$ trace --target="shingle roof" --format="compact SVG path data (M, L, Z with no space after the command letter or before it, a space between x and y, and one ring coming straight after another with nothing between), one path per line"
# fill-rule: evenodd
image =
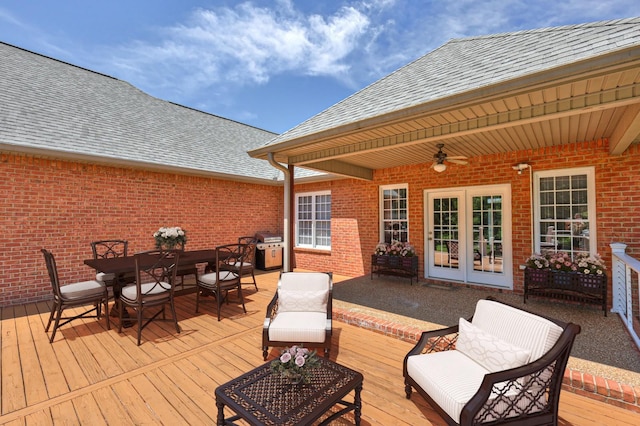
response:
M174 167L189 172L271 180L279 173L267 161L250 158L246 152L262 145L277 134L155 98L126 82L9 45L0 42L0 150L55 151L61 154L110 160L115 163L132 162L142 165Z
M269 146L391 113L518 78L580 61L640 44L640 18L626 19L514 32L451 40L435 50L390 74L270 141Z

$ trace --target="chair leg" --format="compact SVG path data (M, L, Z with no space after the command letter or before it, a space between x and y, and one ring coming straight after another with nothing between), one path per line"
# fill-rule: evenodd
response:
M123 324L123 317L124 305L121 303L119 303L118 310L119 324L118 333L120 333L122 332ZM118 300L116 300L115 303L118 303Z
M198 313L199 303L200 296L201 290L196 284L196 301L195 312Z
M244 301L243 293L242 290L241 285L242 284L238 283L238 293L240 300L241 301L244 313L247 313Z
M263 360L265 361L267 360L268 352L268 348L269 347L265 346L263 348Z
M180 333L181 331L181 330L178 323L177 318L174 301L172 298L170 301L170 309L171 309L177 333Z
M141 342L141 334L143 326L142 320L143 321L142 315L143 309L139 308L140 309L136 309L138 326L137 337L137 345L140 346Z
M104 302L105 310L105 316L106 320L107 330L110 330L110 326L109 307L109 301L108 292L105 288L105 298Z
M50 339L50 343L52 343L54 339L57 329L58 329L63 310L62 303L58 303L57 306L56 312L56 316L51 337Z
M51 324L53 320L55 312L57 309L57 302L54 300L48 322L45 328L45 332L48 332Z
M257 283L255 277L253 270L251 273L253 281L254 286L256 291L258 291Z

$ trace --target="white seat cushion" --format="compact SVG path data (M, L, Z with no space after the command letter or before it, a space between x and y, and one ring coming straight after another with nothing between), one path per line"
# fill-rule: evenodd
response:
M268 331L270 341L298 342L310 342L321 343L325 341L327 327L331 327L330 321L327 320L326 313L312 312L279 312L271 322Z
M145 283L141 285L141 291L145 298L152 298L157 295L159 299L160 298L167 297L168 293L171 289L171 285L166 282L161 282L159 283ZM134 284L123 287L121 291L121 295L127 299L134 301L137 297L137 286Z
M408 358L407 363L407 371L410 377L452 418L459 423L460 412L464 406L479 388L484 377L489 371L457 350L439 352L421 355L415 355Z
M69 299L80 299L100 295L104 293L105 288L104 284L94 280L90 280L66 285L60 287L60 291L64 298Z
M209 273L198 276L198 281L203 284L212 288L216 288L217 280L217 273L213 272L214 273ZM238 274L234 272L230 271L220 271L220 281L230 281L238 278Z
M107 273L99 272L96 275L96 281L102 282L104 283L113 281L115 278L115 274L111 273Z

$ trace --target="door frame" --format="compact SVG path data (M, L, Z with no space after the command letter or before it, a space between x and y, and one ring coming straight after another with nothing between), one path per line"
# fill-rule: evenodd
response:
M512 210L511 183L504 184L484 185L461 187L424 189L423 194L424 243L424 278L447 280L469 283L485 286L513 290L512 228ZM474 262L467 259L473 259L473 219L472 198L483 194L490 195L498 193L502 196L502 273L475 271ZM432 210L430 204L431 197L441 195L446 198L448 194L461 194L459 201L460 222L458 225L460 254L459 265L460 273L450 277L443 276L432 271L432 262L433 256L430 237L429 233L433 231L431 221Z

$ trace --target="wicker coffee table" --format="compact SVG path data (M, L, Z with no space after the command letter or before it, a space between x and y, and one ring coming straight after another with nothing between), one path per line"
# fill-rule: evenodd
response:
M215 392L218 410L217 425L233 425L236 420L243 419L253 425L307 425L320 418L333 407L340 404L341 408L322 421L323 425L348 412L354 411L356 425L360 425L361 409L361 394L363 379L363 374L321 357L320 365L315 368L308 384L292 384L282 377L271 372L269 362L218 387ZM342 400L351 390L355 391L354 402L349 402ZM237 414L228 418L223 417L225 405Z

